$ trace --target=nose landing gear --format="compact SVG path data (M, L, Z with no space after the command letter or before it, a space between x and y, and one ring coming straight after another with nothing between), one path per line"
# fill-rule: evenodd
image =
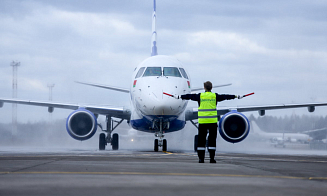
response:
M162 119L160 119L159 124L159 131L155 133L155 137L159 137L159 139L155 139L154 142L154 151L157 152L158 152L159 147L162 147L162 151L167 151L167 140L162 138L164 137L163 130L163 125L165 125L165 128L169 128L169 122L163 123ZM156 124L154 121L153 125L155 126Z
M165 152L167 151L167 140L165 139L161 140L163 139L157 140L159 139L155 139L154 144L154 151L157 152L158 152L160 146L161 148L162 146L162 151Z

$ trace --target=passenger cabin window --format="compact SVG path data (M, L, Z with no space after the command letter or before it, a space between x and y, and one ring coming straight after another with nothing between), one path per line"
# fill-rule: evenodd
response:
M163 75L166 76L178 77L182 77L178 69L179 68L173 67L164 67L163 70Z
M138 72L135 78L137 78L141 77L144 71L145 67L141 67Z
M188 79L188 77L185 70L183 68L179 68L184 78Z
M161 71L161 67L147 67L147 68L143 76L143 77L152 76L160 76L162 75Z

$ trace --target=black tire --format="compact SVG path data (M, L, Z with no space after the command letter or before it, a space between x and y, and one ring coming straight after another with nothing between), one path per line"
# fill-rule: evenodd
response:
M198 140L198 135L195 135L194 138L194 152L197 152Z
M167 140L165 139L164 138L163 143L162 151L166 152L167 150Z
M112 146L112 150L118 150L119 148L119 137L117 133L114 133L112 137L112 144L111 142Z
M99 136L99 150L105 150L106 142L106 138L104 137L106 137L105 133L101 133Z
M155 139L154 142L154 151L157 152L158 152L158 139Z

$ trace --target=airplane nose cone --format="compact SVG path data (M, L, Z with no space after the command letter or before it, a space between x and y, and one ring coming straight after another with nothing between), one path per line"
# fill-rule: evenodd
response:
M157 104L154 108L154 115L177 115L178 111L179 111L178 109L179 105L175 100L171 101L161 100L161 101L157 103Z
M157 92L153 92L149 93L149 97L148 98L152 100L149 103L149 109L152 110L152 115L157 115L155 116L162 115L177 115L179 112L180 107L181 109L182 100L178 100L174 98L165 95L164 96L162 91L158 92L157 90Z

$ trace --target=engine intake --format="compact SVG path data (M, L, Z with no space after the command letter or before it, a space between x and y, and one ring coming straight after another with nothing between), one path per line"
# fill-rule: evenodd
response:
M69 135L73 138L77 140L86 140L91 138L95 133L97 129L97 120L93 113L83 108L79 108L81 109L76 110L69 115L66 122L66 128Z
M247 118L243 114L236 111L231 111L223 116L219 122L219 132L222 138L228 142L232 143L236 143L240 142L246 138L249 132L250 128L250 124Z

